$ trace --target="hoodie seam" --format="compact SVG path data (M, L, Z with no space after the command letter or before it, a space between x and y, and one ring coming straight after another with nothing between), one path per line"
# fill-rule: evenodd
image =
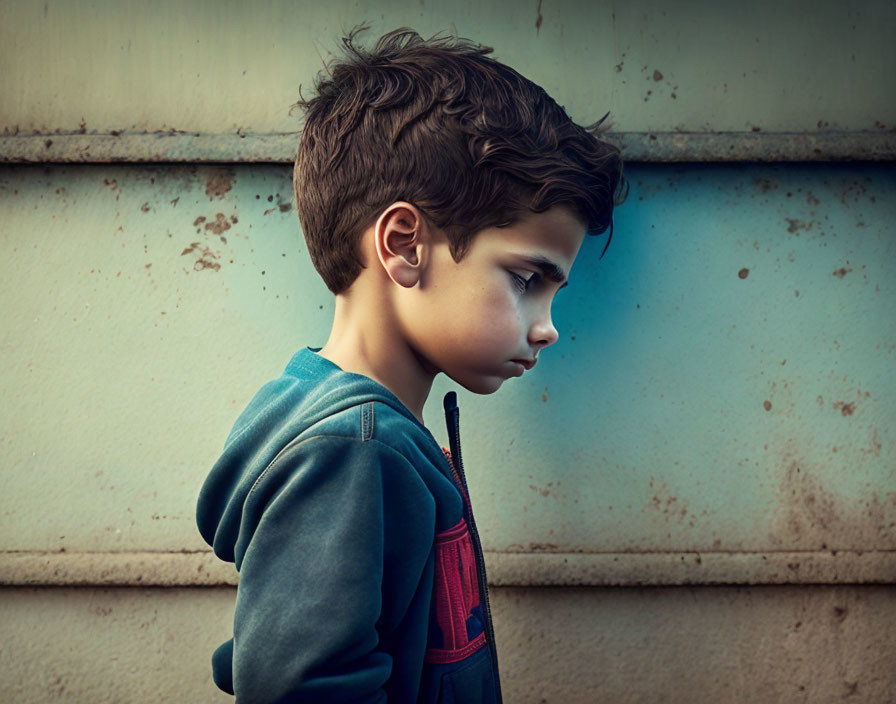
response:
M390 452L399 456L411 469L415 467L414 462L402 452L396 448L375 438L364 440L355 436L332 434L316 434L309 437L295 438L282 448L259 475L246 495L244 502L248 502L267 476L283 459L286 454L307 442L317 439L337 439L341 441L358 442L363 444L376 443Z

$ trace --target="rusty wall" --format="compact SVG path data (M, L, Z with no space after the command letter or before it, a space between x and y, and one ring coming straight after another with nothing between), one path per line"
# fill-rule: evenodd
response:
M0 293L3 303L0 532L0 686L18 701L227 700L211 687L207 658L228 631L237 574L212 556L194 528L195 495L240 408L299 346L323 344L333 312L332 298L310 265L292 203L289 162L297 134L287 106L335 45L341 27L369 19L372 36L402 23L428 33L451 27L496 47L498 56L539 81L582 122L614 110L613 138L623 147L632 191L616 217L613 243L601 260L602 240L587 241L553 311L562 338L532 373L486 398L459 391L466 463L489 568L505 689L513 702L885 701L894 689L896 546L896 174L894 8L883 2L743 6L589 3L533 2L528 15L509 4L294 4L124 3L0 2ZM438 379L423 418L445 445L440 399L454 384Z

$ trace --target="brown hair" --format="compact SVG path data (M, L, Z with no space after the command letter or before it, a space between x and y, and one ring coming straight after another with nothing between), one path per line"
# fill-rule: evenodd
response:
M511 225L528 211L541 213L557 203L571 206L587 224L589 234L612 233L612 209L624 199L625 182L618 148L596 138L603 119L587 128L577 125L542 88L487 55L492 49L449 35L425 40L408 28L399 28L381 37L371 52L353 44L361 25L342 39L347 55L330 63L315 83L316 97L295 104L306 113L294 170L294 184L298 212L312 262L332 293L341 293L353 283L362 267L358 254L359 237L389 204L402 199L418 207L431 224L445 231L453 259L460 261L477 231L490 227Z

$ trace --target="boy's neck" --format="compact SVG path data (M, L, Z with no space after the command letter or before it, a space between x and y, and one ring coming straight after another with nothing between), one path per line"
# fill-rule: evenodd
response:
M423 408L429 393L435 374L426 370L412 350L405 343L401 335L394 329L393 322L383 310L356 304L355 299L362 302L366 297L362 295L349 296L340 294L336 296L336 304L333 323L327 344L317 353L347 372L362 374L380 383L394 393L419 421L423 424Z

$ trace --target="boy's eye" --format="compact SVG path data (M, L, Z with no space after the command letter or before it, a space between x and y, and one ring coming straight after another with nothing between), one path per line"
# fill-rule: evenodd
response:
M520 292L524 292L527 290L537 277L537 274L533 274L527 279L512 271L508 271L513 279L516 286Z

